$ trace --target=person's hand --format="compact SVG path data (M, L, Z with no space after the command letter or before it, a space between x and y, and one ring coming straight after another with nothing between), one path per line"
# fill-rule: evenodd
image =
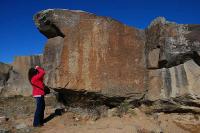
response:
M36 69L40 66L35 66L35 70Z

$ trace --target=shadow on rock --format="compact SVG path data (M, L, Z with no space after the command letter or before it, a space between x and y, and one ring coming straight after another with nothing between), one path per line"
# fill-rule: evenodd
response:
M56 93L57 91L57 98L58 102L62 103L66 106L78 106L88 108L96 106L99 106L104 105L110 108L112 108L118 106L126 99L127 99L126 97L114 96L106 96L102 94L95 92L89 92L84 90L80 90L78 91L70 89L62 88L56 89L58 88L52 88Z

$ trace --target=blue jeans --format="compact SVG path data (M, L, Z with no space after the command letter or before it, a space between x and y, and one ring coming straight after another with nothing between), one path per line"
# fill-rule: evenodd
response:
M36 103L36 109L34 117L33 126L38 126L43 125L44 121L44 117L45 103L44 96L40 96L42 97L35 97Z

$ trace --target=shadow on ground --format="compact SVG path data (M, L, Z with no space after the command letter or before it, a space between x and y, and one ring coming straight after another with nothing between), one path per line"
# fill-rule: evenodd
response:
M44 119L44 123L46 123L50 121L55 117L57 116L61 116L65 111L64 109L56 109L54 113L50 114L49 116Z

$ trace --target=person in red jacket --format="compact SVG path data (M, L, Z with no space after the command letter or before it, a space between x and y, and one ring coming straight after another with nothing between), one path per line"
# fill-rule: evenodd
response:
M45 93L44 90L44 84L43 82L45 73L44 69L38 66L34 67L36 68L30 68L28 74L29 80L32 86L33 90L32 89L32 94L36 101L36 110L34 116L33 126L36 127L38 127L43 126L44 120L45 101L44 98Z

